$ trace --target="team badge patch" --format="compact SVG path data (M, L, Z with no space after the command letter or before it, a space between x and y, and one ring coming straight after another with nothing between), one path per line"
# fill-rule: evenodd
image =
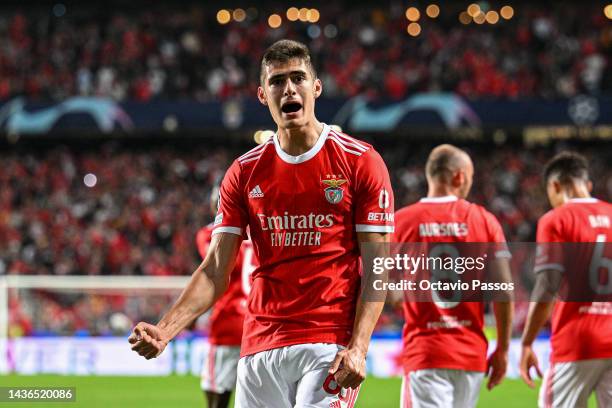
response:
M337 178L334 176L331 177L327 174L327 179L323 179L322 183L327 186L324 190L326 200L332 204L337 204L342 201L344 194L344 190L340 187L348 181L342 178Z

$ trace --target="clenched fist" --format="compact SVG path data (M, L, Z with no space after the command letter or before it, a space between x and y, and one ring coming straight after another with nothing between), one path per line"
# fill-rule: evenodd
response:
M162 353L169 341L165 332L157 326L143 322L139 322L134 328L128 339L129 343L132 344L131 349L148 360L157 357Z
M365 378L366 376L366 353L357 348L347 348L338 352L329 369L329 374L333 375L336 383L344 388L358 388Z

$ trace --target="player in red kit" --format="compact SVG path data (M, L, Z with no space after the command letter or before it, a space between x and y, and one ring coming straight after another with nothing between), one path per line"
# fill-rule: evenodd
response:
M239 361L236 400L236 407L353 407L359 386L365 377L365 358L373 329L382 309L383 303L360 301L361 282L360 269L364 242L370 246L378 243L383 256L389 233L393 232L393 198L387 169L382 159L372 146L339 132L318 121L314 114L315 99L322 93L322 83L316 76L307 48L299 42L283 40L272 45L263 56L258 99L268 107L278 129L274 137L241 156L231 165L222 183L219 208L208 255L177 302L156 326L139 322L130 338L134 350L148 359L157 356L177 333L199 314L207 310L225 289L227 276L232 268L242 238L248 225L259 266L253 272Z
M609 297L612 292L612 254L608 244L612 235L612 204L590 197L591 185L588 175L588 164L585 158L575 153L564 152L553 158L546 166L544 174L548 198L553 209L539 219L537 231L538 253L536 258L535 271L537 275L536 288L545 288L542 293L550 292L550 287L571 279L570 286L575 287L586 282L595 293ZM520 363L521 376L530 387L534 386L530 373L531 366L540 374L537 358L533 352L532 345L539 331L552 313L552 323L550 367L544 378L539 397L539 407L586 407L589 396L594 390L600 407L612 407L612 302L590 302L585 299L565 299L554 302L546 300L531 303L522 339L522 353ZM566 250L558 243L593 243L586 245L565 245ZM580 279L567 278L575 272L579 272Z
M459 297L452 296L453 301L439 301L445 297L432 292L431 299L436 302L419 301L413 298L404 302L403 358L404 374L401 395L401 407L475 407L485 373L491 373L487 388L491 389L501 382L506 372L511 331L512 302L494 302L498 336L497 347L487 362L487 340L483 331L484 319L484 302L461 302ZM510 279L508 259L509 255L501 226L494 216L482 207L465 200L471 188L474 170L470 157L463 151L451 145L441 145L432 150L426 165L426 174L428 185L428 195L417 203L397 211L395 215L396 228L395 243L425 243L429 256L433 256L439 246L450 255L459 256L458 246L434 244L439 243L495 243L494 260L490 265Z
M231 393L235 387L244 317L246 310L247 296L250 290L250 276L256 265L252 244L250 240L244 240L241 245L240 254L230 275L230 281L226 291L215 304L209 320L210 328L208 340L210 347L203 361L201 375L201 387L205 394L208 408L228 408ZM202 259L206 258L212 237L213 225L211 224L199 230L196 236L197 247ZM219 187L214 187L211 196L211 207L213 214L217 212Z

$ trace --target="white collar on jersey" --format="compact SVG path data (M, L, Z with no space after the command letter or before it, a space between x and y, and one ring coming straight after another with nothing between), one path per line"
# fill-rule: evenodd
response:
M569 203L597 203L598 201L597 199L592 197L587 197L589 198L572 198L567 201Z
M434 197L425 197L420 199L420 202L425 203L445 203L457 201L458 199L456 196L452 195L446 195L448 196Z
M278 138L278 134L274 134L273 138L274 142L275 149L279 157L285 162L291 164L297 164L302 163L314 157L323 147L328 135L330 128L328 125L323 123L323 129L316 142L314 146L309 150L301 155L295 156L290 155L283 151L280 145Z

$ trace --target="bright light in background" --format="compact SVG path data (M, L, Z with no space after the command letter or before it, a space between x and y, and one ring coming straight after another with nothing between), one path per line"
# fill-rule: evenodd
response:
M307 22L308 20L308 8L300 8L298 16L300 21Z
M291 7L287 10L286 15L288 20L291 21L297 21L299 16L299 10L295 7Z
M234 10L232 16L235 21L240 22L244 21L246 17L246 13L243 9L239 8Z
M420 13L418 9L415 7L409 7L406 11L405 13L406 17L409 21L418 21L420 17Z
M467 11L470 17L475 18L481 11L480 6L477 4L473 3L468 6Z
M271 130L259 130L254 133L254 140L257 144L261 144L265 142L271 137L275 134L275 132Z
M228 10L222 9L223 10L219 10L216 17L219 24L228 24L231 18L230 12Z
M268 19L268 23L270 27L275 29L279 27L282 23L282 19L281 19L280 15L276 14L271 14Z
M316 9L310 9L307 13L307 20L312 23L315 23L319 21L320 15L319 11Z
M414 22L408 25L407 30L408 34L414 37L418 36L421 32L421 27L418 23Z
M605 6L604 11L605 16L609 19L612 20L612 4L607 4L609 5Z
M470 15L465 11L462 11L459 16L459 20L462 24L466 25L471 23L472 19Z
M163 121L163 128L168 132L175 132L178 128L178 121L176 116L171 114L171 115L166 116Z
M503 6L500 11L501 17L507 20L511 19L514 15L514 11L512 7L510 6Z
M426 11L427 16L431 18L435 18L439 16L440 12L440 9L438 5L434 4L429 4L431 5L427 6Z
M94 187L97 183L97 178L94 174L90 173L89 173L85 175L83 180L85 185L86 186L90 188Z
M480 12L473 17L475 23L478 24L482 24L484 23L486 18L484 13L482 12Z
M262 143L261 136L262 130L258 130L254 133L253 137L254 141L258 144L260 144Z
M499 15L496 11L490 10L492 11L488 11L485 16L486 20L489 24L496 24L499 20Z

